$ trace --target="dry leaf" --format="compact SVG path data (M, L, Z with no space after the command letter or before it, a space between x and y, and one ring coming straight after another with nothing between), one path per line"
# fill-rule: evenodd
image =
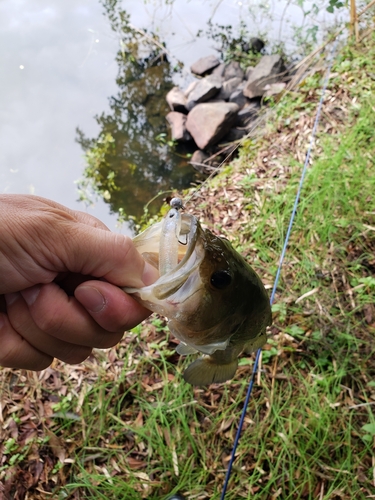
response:
M61 463L64 463L66 456L66 454L64 446L64 441L53 433L50 429L46 429L46 433L49 438L49 445L54 455L58 458Z

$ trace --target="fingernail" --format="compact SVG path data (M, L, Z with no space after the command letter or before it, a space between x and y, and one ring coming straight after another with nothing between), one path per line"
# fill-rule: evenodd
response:
M150 285L156 281L159 277L159 273L157 269L147 262L145 262L142 278L143 283L147 286Z
M75 295L78 301L89 311L97 313L101 311L104 307L106 305L106 301L102 294L95 288L90 286L81 286L75 291Z
M37 298L41 290L41 285L36 285L21 291L21 294L24 299L29 306L33 305Z
M17 300L21 297L20 293L16 292L17 293L11 293L3 295L5 296L6 303L8 307L9 306L11 305Z

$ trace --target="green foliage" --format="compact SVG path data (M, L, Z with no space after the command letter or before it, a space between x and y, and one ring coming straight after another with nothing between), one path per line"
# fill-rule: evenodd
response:
M218 49L222 58L225 62L234 61L238 61L244 69L248 66L256 65L262 54L252 50L250 44L250 40L253 35L250 32L247 23L243 20L240 21L239 26L234 29L232 25L223 25L215 24L209 19L207 31L205 32L198 32L197 36L204 36L218 44ZM266 33L257 35L266 42L267 40Z
M162 144L166 144L167 145L171 148L173 148L177 146L177 142L176 140L168 139L168 135L166 133L162 133L155 137L155 139L156 141Z
M99 137L93 145L88 147L85 156L87 166L84 172L84 178L77 183L79 193L81 201L87 201L89 188L93 185L96 192L100 193L106 201L111 199L111 192L115 191L119 189L116 183L116 173L110 168L109 159L113 153L115 145L113 136L109 133L105 133L104 135Z
M344 7L345 5L346 7L347 2L343 2L339 0L329 0L329 4L326 8L326 9L329 13L333 13L335 9L339 9Z
M362 430L366 433L362 436L362 439L366 442L372 442L375 436L375 422L368 424L364 424L366 425L362 426Z

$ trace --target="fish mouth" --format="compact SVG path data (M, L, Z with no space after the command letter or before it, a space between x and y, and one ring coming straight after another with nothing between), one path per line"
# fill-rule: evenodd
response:
M204 258L205 253L202 241L203 232L197 218L189 214L182 214L181 221L181 227L179 237L178 254L179 262L177 266L169 272L162 276L152 285L155 297L159 300L172 299L177 305L181 305L187 298L190 298L196 285L196 272ZM175 295L185 285L185 292Z
M184 315L192 313L199 305L199 292L204 287L200 280L199 269L205 255L203 232L198 220L195 216L188 214L182 214L180 232L178 238L178 264L172 270L161 276L151 285L140 288L123 287L123 290L131 295L151 311L156 312L169 318L182 319ZM136 237L133 241L138 251L147 262L151 263L154 267L158 267L160 240L162 236L162 222L155 224ZM184 312L181 312L181 305L183 305Z

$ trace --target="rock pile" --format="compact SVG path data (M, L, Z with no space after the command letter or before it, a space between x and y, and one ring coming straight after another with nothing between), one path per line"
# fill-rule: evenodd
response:
M191 164L201 171L209 155L205 151L212 153L219 141L232 142L240 139L246 135L251 126L253 121L257 118L263 97L278 94L285 88L286 71L283 59L280 55L263 55L256 67L249 67L244 71L238 62L223 63L216 57L211 55L200 59L191 66L191 72L199 78L191 83L185 90L175 87L168 93L166 98L171 111L166 118L171 128L172 139L184 142L193 140L199 149L192 155Z

